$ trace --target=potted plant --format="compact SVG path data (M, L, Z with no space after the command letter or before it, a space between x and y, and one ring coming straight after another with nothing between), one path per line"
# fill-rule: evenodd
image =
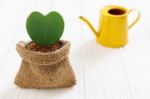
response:
M54 88L69 87L74 86L76 82L74 73L71 67L68 56L69 52L70 44L69 42L64 40L60 40L61 35L62 36L64 29L64 22L63 18L58 12L54 11L51 12L45 16L43 15L39 12L33 12L29 15L27 19L26 26L27 32L32 41L28 42L21 41L17 43L16 48L17 52L18 52L22 59L21 67L20 67L19 71L16 76L15 80L15 84L21 87L26 88Z

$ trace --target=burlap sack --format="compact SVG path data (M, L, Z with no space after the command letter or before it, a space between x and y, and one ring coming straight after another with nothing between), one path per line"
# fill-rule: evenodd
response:
M69 87L74 86L76 82L74 73L69 62L68 56L70 45L70 43L66 41L61 41L65 43L64 44L61 48L53 52L50 52L44 53L30 50L25 48L26 44L26 43L22 41L18 43L16 47L17 51L22 58L22 61L20 69L16 76L15 83L16 84L21 87L26 88L54 88Z

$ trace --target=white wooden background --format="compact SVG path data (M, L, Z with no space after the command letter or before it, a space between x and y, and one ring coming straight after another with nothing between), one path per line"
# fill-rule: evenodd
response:
M150 9L149 0L0 0L0 99L150 99L150 26L149 22L150 18L149 9ZM39 90L33 89L22 89L18 87L14 84L14 79L17 72L21 63L21 59L15 49L16 43L20 40L30 40L26 32L25 26L26 18L32 11L39 11L45 14L52 10L55 10L60 12L64 17L65 21L65 30L64 34L62 38L70 41L72 45L70 53L70 60L77 77L77 84L74 88L60 89L46 89L48 90L40 89ZM99 45L95 42L95 38L90 29L83 23L78 19L78 16L83 15L90 19L96 28L98 23L99 9L108 4L117 4L122 5L129 8L136 8L140 10L142 14L142 17L139 23L129 31L129 41L128 45L123 48L115 49L106 48ZM128 17L130 23L136 16L134 13Z

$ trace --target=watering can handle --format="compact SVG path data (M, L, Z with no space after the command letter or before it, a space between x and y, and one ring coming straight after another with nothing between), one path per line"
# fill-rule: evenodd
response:
M128 13L130 13L134 11L136 11L138 15L136 19L129 25L128 29L132 28L139 20L141 16L140 12L138 10L134 9L130 9Z

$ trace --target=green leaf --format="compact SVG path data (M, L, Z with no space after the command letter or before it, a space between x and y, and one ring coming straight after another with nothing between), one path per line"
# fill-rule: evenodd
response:
M63 17L57 12L53 11L51 12L45 16L43 15L39 12L35 12L31 13L27 19L26 28L29 35L32 40L36 43L42 46L49 46L53 44L59 40L63 33L64 29L64 22Z

